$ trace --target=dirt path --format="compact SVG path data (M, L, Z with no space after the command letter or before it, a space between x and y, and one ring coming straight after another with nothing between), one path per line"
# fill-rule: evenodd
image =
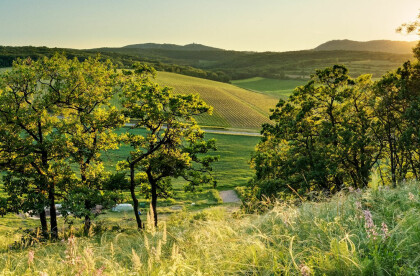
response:
M211 133L221 134L234 135L253 136L259 137L263 135L259 134L261 133L255 132L240 131L225 129L211 129L201 128L204 132ZM125 126L130 127L132 127L136 125L133 123L126 123ZM165 128L164 126L163 128Z
M224 191L220 191L219 194L223 201L223 203L240 203L241 201L234 190L228 190Z

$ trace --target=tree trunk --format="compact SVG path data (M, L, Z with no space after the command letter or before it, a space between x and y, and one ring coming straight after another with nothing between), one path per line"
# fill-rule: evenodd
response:
M138 228L138 229L142 229L142 222L139 214L138 201L135 194L135 180L134 169L134 165L131 165L130 168L130 191L133 202L133 204L134 212Z
M85 217L84 230L84 234L87 235L88 235L91 227L91 219L89 215L86 215Z
M154 222L156 228L158 223L157 206L157 197L156 184L153 180L150 184L151 184L151 186L152 200L151 200L153 212L154 218Z
M40 218L41 226L42 235L47 239L49 238L48 229L46 214L45 210L44 210L39 213Z
M84 234L87 235L88 235L91 227L91 219L89 215L85 215L84 228ZM90 204L89 200L85 200L85 208L89 213L90 211Z
M151 203L153 212L154 220L154 224L156 228L158 223L157 208L157 183L151 172L151 168L149 167L146 171L149 183L151 186L151 196L152 198Z
M55 192L54 183L52 183L51 182L49 191L50 211L50 218L51 234L51 238L54 239L58 239L58 231L57 216L55 204Z

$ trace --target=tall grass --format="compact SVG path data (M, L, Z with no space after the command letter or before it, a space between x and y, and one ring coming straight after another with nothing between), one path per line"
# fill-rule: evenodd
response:
M419 183L408 183L396 189L374 189L342 193L322 202L305 202L296 207L280 202L264 215L248 215L237 212L231 213L222 207L211 208L198 213L179 213L170 217L156 229L151 224L143 233L123 226L109 230L107 224L98 224L91 238L73 236L60 242L41 244L23 249L5 249L0 255L0 274L55 275L223 275L393 275L415 275L420 273L420 214Z

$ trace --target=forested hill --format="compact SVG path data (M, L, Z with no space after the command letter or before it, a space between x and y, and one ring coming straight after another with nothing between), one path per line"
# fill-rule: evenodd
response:
M56 53L64 53L67 58L77 58L82 61L90 57L95 57L99 54L101 60L109 59L120 68L131 68L135 62L142 62L150 65L159 71L170 72L175 72L179 74L213 80L223 82L229 82L230 77L221 71L212 71L195 68L188 65L181 65L170 63L165 63L155 59L146 57L142 55L133 55L109 51L102 51L98 50L92 51L73 49L26 46L19 47L7 46L0 46L0 67L11 67L14 60L20 58L24 59L29 57L34 60L37 60L42 57L50 57Z
M379 77L391 70L397 69L402 63L414 57L412 53L401 54L382 52L338 50L325 51L311 50L284 52L251 52L224 50L197 44L190 44L183 46L171 44L157 44L149 43L130 45L120 48L101 48L85 50L39 47L26 46L20 47L0 46L0 67L9 67L14 59L30 57L36 59L42 56L50 56L55 52L65 52L68 58L76 57L81 60L100 54L103 59L110 59L120 67L130 68L133 63L138 61L147 63L160 71L172 72L202 78L225 82L253 77L261 77L277 79L307 78L318 69L329 67L335 64L345 65L349 70L351 76L369 73L375 77Z
M101 48L87 50L92 52L117 53L156 60L160 62L190 66L192 67L215 72L222 72L228 75L230 79L242 79L252 77L262 77L279 79L307 77L318 69L328 67L338 63L348 67L352 76L369 73L378 78L388 71L395 69L404 62L412 58L412 53L401 54L382 52L378 52L350 50L340 50L322 51L308 50L285 52L253 52L222 50L206 50L200 46L204 50L196 50L184 49L185 46L172 47L167 44L157 44L156 48L151 44L135 47L134 46L118 48Z
M360 51L383 52L399 54L408 54L412 53L412 49L416 46L417 42L415 41L410 42L406 41L377 40L368 41L364 42L348 40L334 40L321 44L313 50L320 51L346 50L348 51Z
M125 48L146 49L155 49L174 50L178 50L197 51L223 51L223 49L208 46L200 44L193 43L185 45L167 44L148 43L145 43L141 44L136 44L128 45L121 48Z

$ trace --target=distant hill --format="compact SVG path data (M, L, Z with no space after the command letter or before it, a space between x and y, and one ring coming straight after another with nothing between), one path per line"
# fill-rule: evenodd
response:
M194 43L185 45L167 44L147 43L143 43L145 44L136 44L128 45L121 48L142 49L152 49L167 50L188 51L223 51L223 49L221 49L204 45Z
M321 44L313 50L320 51L331 51L335 50L358 51L383 52L389 53L402 54L408 54L412 53L412 49L417 45L417 41L410 42L404 41L379 40L375 40L363 42L358 41L346 40L334 40Z
M406 61L413 58L411 50L404 54L380 51L371 51L353 50L326 50L327 46L319 47L315 50L309 50L285 52L254 52L223 50L199 44L190 44L183 46L172 44L160 44L148 43L144 44L130 45L121 48L103 48L79 50L73 49L64 49L41 47L20 47L0 46L0 67L9 67L17 57L25 58L29 56L34 59L44 56L50 56L55 52L65 52L70 59L76 57L82 60L88 57L100 54L103 59L110 59L120 67L130 68L134 62L138 61L148 63L160 71L172 72L197 77L225 82L256 77L275 79L299 78L306 79L318 69L340 64L347 66L352 77L368 73L377 78L389 71L393 70L400 66Z

